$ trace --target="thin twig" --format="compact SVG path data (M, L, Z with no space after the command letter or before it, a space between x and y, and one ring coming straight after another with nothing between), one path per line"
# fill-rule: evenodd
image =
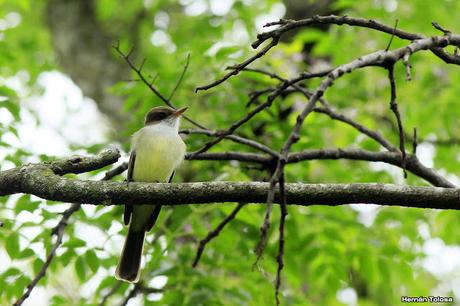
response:
M271 179L269 183L269 191L267 195L267 206L265 215L263 223L259 230L260 230L260 236L259 241L255 247L256 259L253 265L253 269L263 257L263 252L266 246L268 238L268 233L270 226L270 221L274 200L275 202L275 189L278 183L278 176L272 173ZM278 165L280 163L280 159L278 157L277 161Z
M65 214L59 223L60 224L51 231L56 237L56 241L46 259L40 270L31 282L27 287L26 291L12 306L17 306L22 305L25 300L30 296L30 294L40 280L44 277L49 266L54 258L56 252L62 242L65 227L67 226L67 221L72 213L79 209L80 205L78 204L72 204L72 210L69 209L70 213Z
M400 113L398 109L398 105L396 101L397 98L396 93L396 85L394 75L394 64L388 65L388 76L390 83L391 92L390 103L390 108L394 114L396 118L398 127L399 135L399 146L401 154L401 161L404 177L407 178L406 165L405 137L401 118Z
M298 83L299 81L304 80L322 77L326 76L334 69L326 69L316 72L302 72L299 76L298 78L291 80L291 83L294 84ZM280 81L286 81L286 79L275 73L270 72L262 69L254 68L246 68L248 67L241 69L241 71L252 72L262 74L274 79L276 79ZM232 69L235 67L233 66L229 67L228 68Z
M275 157L278 156L278 153L270 148L262 144L251 139L250 139L235 135L229 135L224 138L226 138L235 142L249 146L262 152L268 153L270 155ZM208 130L200 130L184 129L179 132L179 133L184 134L203 134L209 136L220 136L220 132Z
M126 306L132 298L136 297L138 293L144 293L148 294L155 293L163 293L164 291L163 289L159 289L155 288L145 287L142 282L137 282L139 283L134 284L133 288L129 291L129 293L125 298L120 304L120 306Z
M221 78L207 85L201 86L196 88L194 92L197 92L201 90L207 90L218 85L222 83L232 76L236 75L244 68L259 58L263 56L272 48L277 45L279 41L279 37L273 36L272 39L268 45L266 46L259 52L254 55L243 62L235 66L233 70L225 75Z
M406 73L406 81L411 81L412 77L411 76L411 69L412 67L409 62L410 54L411 53L406 53L403 58L403 63L405 67Z
M29 297L32 291L36 286L41 279L46 275L47 270L55 256L57 250L61 244L66 227L67 227L69 218L77 211L81 208L81 204L73 203L69 208L62 213L62 218L58 223L51 231L51 235L56 235L56 241L50 251L44 263L37 274L29 284L28 284L24 293L13 305L18 306L22 305L25 300ZM127 167L126 163L124 163L107 172L101 180L109 180L115 176L123 172Z
M120 287L122 283L121 281L117 281L113 287L102 297L101 301L98 306L104 306L109 298L114 294L115 294Z
M392 42L395 35L395 31L396 31L399 20L397 19L396 18L392 34L389 42L385 50L386 51L388 51L390 48Z
M142 72L142 67L145 62L144 60L139 68L134 64L130 58L130 53L126 54L120 49L119 42L111 47L119 54L119 55L138 76L147 87L161 100L167 105L172 108L176 108L174 105L153 86L153 82L149 82L146 78ZM194 125L202 129L206 129L205 127L187 116L183 115L182 117L189 122Z
M241 126L246 123L250 120L256 115L265 109L271 106L272 102L291 84L288 82L284 82L267 98L266 102L259 105L255 108L249 112L242 118L236 122L231 125L228 129L221 132L219 136L215 139L207 143L201 148L194 152L190 153L190 158L194 158L198 155L202 153L207 151L222 140L224 138L231 134L235 131Z
M289 153L287 160L287 164L297 163L302 161L315 160L331 160L344 159L360 161L379 162L383 162L398 167L402 168L401 161L401 155L399 151L393 152L384 151L380 152L358 149L311 149L298 152ZM220 153L203 153L194 158L197 160L209 160L224 161L233 160L260 164L267 168L276 163L276 158L266 155L254 153L236 152L224 152ZM408 155L406 159L406 170L423 179L434 186L443 187L454 187L454 185L441 175L437 174L433 169L423 166L415 155ZM185 157L189 160L189 155Z
M326 100L320 97L320 101L324 107L315 107L314 110L315 112L322 113L328 115L332 119L340 121L345 123L353 127L359 131L373 139L379 143L388 150L393 152L397 150L396 148L379 133L368 128L362 125L350 118L333 110L329 105ZM289 81L282 77L277 74L260 69L245 68L243 71L246 71L263 74L275 79L279 80L283 82L287 82ZM293 82L292 87L297 92L301 92L308 100L313 94L305 88ZM320 72L313 74L301 74L301 77L311 78L321 76L330 72L332 70L328 70Z
M285 33L300 27L308 27L317 24L328 24L345 25L363 27L376 30L385 33L393 35L406 40L413 41L426 38L424 35L416 33L412 33L389 26L372 19L350 17L348 16L337 16L333 15L325 16L319 16L317 15L310 18L299 20L290 20L282 19L275 22L267 23L266 26L281 25L277 29L262 33L257 35L257 40L251 44L255 48L271 37L276 37L280 38ZM432 52L446 63L460 65L460 57L456 55L452 55L448 53L440 46L433 46L428 49Z
M445 29L442 27L436 22L432 22L433 27L438 30L442 32L443 32L444 35L450 35L452 32L449 30Z
M364 67L373 66L377 66L386 67L390 61L393 63L400 59L408 52L413 53L430 48L430 46L437 46L449 44L456 44L460 42L460 36L452 36L445 37L432 37L428 39L421 39L413 42L405 47L391 51L378 51L356 59L349 63L339 66L329 73L327 77L321 83L311 96L308 102L300 114L297 118L296 123L289 136L284 144L280 154L275 171L270 180L270 188L267 197L267 208L264 223L261 227L261 235L260 240L256 249L258 253L258 258L260 258L266 243L269 225L270 216L273 204L275 188L279 181L280 176L283 174L284 168L291 146L299 140L301 127L306 118L313 110L316 104L324 94L326 90L332 86L333 82L345 74Z
M119 43L113 46L113 47L117 52L125 61L134 72L139 76L140 80L144 82L152 92L160 98L163 102L169 106L175 108L170 101L170 99L165 98L153 85L146 80L140 69L136 67L129 57L129 55L124 54L119 47ZM193 157L194 156L207 150L215 144L219 142L224 138L230 136L237 127L235 125L234 130L226 132L220 133L213 132L201 124L188 118L189 117L184 116L184 118L193 124L201 129L208 131L218 137L212 141L214 144L205 144L209 147L201 152L198 151L193 153ZM270 154L271 155L276 155L277 153L262 145L257 145L255 141L236 136L233 136L232 139L241 143L246 144ZM189 64L189 57L188 55L186 64L184 67L183 72L176 86L177 89L186 71ZM171 93L173 94L175 90ZM243 124L244 122L240 123Z
M175 93L179 87L182 81L189 66L190 58L190 53L188 53L186 59L186 63L183 68L183 70L173 90L167 99L170 101L171 101Z
M284 174L282 174L280 178L279 186L280 198L280 207L281 211L279 229L279 245L277 258L276 258L278 266L277 269L275 289L275 298L277 305L280 305L280 301L279 294L280 296L281 278L281 273L284 266L284 259L283 261L284 254L285 232L285 225L287 214L288 214L287 209L287 201L284 187Z
M140 283L136 283L122 302L118 305L122 306L126 306L131 299L135 297L136 297L140 290Z
M230 221L234 219L239 211L245 204L246 203L239 203L231 213L223 220L222 220L216 228L208 233L206 237L200 240L197 250L195 258L192 265L195 268L197 265L206 246L209 242L220 234L223 229Z
M248 107L255 103L262 95L273 92L275 90L272 88L266 88L268 89L259 90L249 93L249 98L250 98L246 105L246 107Z
M325 104L323 104L323 107L315 107L314 110L315 112L324 114L328 115L332 119L337 120L345 123L351 126L362 133L366 135L380 144L388 150L392 152L398 150L380 134L376 131L370 129L350 118L342 114L338 113L331 108Z
M418 144L423 143L429 143L438 146L455 146L460 145L460 138L456 137L440 139L429 139L431 138L420 139L419 135L416 136L418 137L417 142ZM389 126L396 131L398 131L397 123L396 125L388 116L384 115L377 115L376 118ZM405 132L405 139L412 142L413 140L413 135L410 134Z

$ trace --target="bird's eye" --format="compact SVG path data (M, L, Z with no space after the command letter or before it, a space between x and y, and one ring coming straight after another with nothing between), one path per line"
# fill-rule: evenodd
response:
M160 120L166 118L166 114L164 113L160 113L156 116L158 116L158 120L159 118Z

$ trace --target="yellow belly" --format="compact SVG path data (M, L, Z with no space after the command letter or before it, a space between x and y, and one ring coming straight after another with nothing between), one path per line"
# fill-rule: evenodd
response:
M150 129L142 129L133 136L133 143L132 148L135 152L136 156L133 171L133 180L141 182L167 182L176 168L180 165L184 157L185 151L185 145L180 137L177 133L163 133ZM130 226L137 230L144 229L155 207L151 205L136 205L133 209L133 213Z
M178 135L173 137L160 135L141 135L135 147L136 157L133 172L133 181L154 182L167 182L173 172L179 165L182 162L186 147Z

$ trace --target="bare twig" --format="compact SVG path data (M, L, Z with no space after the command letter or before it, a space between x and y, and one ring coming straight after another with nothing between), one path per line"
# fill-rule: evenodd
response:
M378 152L359 149L312 149L299 152L293 152L288 155L287 162L289 164L310 160L329 160L344 159L377 162L382 162L402 168L400 152ZM219 161L228 160L235 160L243 162L257 163L263 165L267 168L276 163L276 159L271 156L253 153L233 152L224 152L222 153L203 153L194 158L198 160L215 160ZM423 179L435 186L442 187L456 187L441 175L437 174L433 169L422 165L415 155L408 155L406 159L406 170ZM186 156L188 160L190 156Z
M281 95L284 90L289 87L290 83L288 82L284 82L279 85L277 89L269 96L265 102L259 105L255 108L249 112L242 118L236 122L231 125L228 129L221 132L219 137L207 143L201 148L196 151L191 153L190 158L194 158L198 155L209 150L212 147L218 143L224 138L231 134L235 131L241 126L246 123L250 120L256 115L265 109L271 106L274 100L280 95Z
M420 139L419 135L417 135L417 143L429 143L438 146L453 146L460 145L460 138L456 137L437 139L426 138L424 139ZM377 115L376 118L389 126L393 129L398 132L398 129L397 124L394 123L388 116L384 115ZM413 142L413 135L409 134L410 133L405 133L405 139Z
M61 219L58 223L51 231L51 235L56 235L56 240L40 270L31 282L26 288L25 293L12 305L17 306L22 305L25 300L29 297L31 292L35 288L38 283L46 274L47 270L55 256L57 250L61 244L66 227L67 227L69 218L77 211L81 208L81 204L75 203L62 213ZM109 180L117 175L121 174L127 168L127 164L124 163L119 166L111 170L106 173L102 180Z
M413 41L426 38L425 36L420 34L407 32L384 24L372 19L357 18L346 16L337 16L333 15L325 16L319 16L317 15L310 18L299 20L288 20L284 19L266 24L266 26L281 25L277 29L259 34L256 41L252 43L253 48L255 48L271 37L280 37L287 32L300 27L307 27L316 24L330 24L343 25L345 24L351 26L363 27L376 30L385 33L390 34L402 39ZM446 63L460 65L460 57L458 56L449 54L439 46L433 46L428 49L432 52Z
M57 250L62 242L65 227L67 226L67 221L72 213L79 209L80 205L78 204L72 204L72 207L64 213L64 215L57 227L52 230L52 234L56 234L56 241L46 259L46 260L38 273L27 287L25 293L12 305L17 306L22 305L25 300L30 296L30 294L37 284L46 274L46 272L54 257Z
M377 66L386 67L389 62L393 63L400 59L408 52L413 53L422 50L428 49L435 46L444 46L448 44L460 44L460 35L453 35L445 37L433 37L425 39L421 39L413 42L405 47L390 51L378 51L359 58L347 64L339 66L329 73L327 78L325 78L311 96L308 102L299 116L293 129L282 148L275 171L270 181L270 188L267 197L267 209L263 224L261 227L261 237L257 249L259 259L266 243L269 222L274 198L275 188L279 181L280 177L283 173L290 147L299 140L299 133L302 125L307 116L311 113L315 106L317 101L322 97L324 93L333 83L337 79L346 73L368 66Z
M194 261L192 265L194 267L196 267L207 244L208 243L213 239L218 236L223 229L230 221L234 219L239 211L245 204L243 203L239 203L235 208L225 219L221 221L217 227L213 230L209 232L205 238L201 239L199 243Z
M378 142L380 144L388 150L393 152L398 150L390 143L378 132L370 129L361 124L354 120L342 114L338 113L331 108L327 104L322 107L314 107L314 111L318 113L322 113L328 115L332 119L340 121L345 123L351 126L357 130Z
M186 59L186 64L185 64L182 72L174 88L167 99L167 100L171 101L174 96L175 93L179 87L184 77L189 65L190 59L190 53L188 53Z
M119 305L122 306L126 306L131 299L137 296L137 295L140 291L140 283L135 283L133 287L129 292L127 296L125 298Z
M263 256L263 252L266 246L268 238L268 233L270 226L270 221L273 205L275 201L275 197L276 187L279 181L278 180L279 177L273 174L269 183L269 190L267 196L267 201L266 199L267 205L266 212L264 218L263 223L260 228L260 236L259 241L255 247L256 259L253 265L255 267ZM278 158L277 161L278 165L280 162L280 158ZM280 189L281 192L281 188L285 189L283 185Z
M260 51L253 56L249 58L245 61L240 64L236 65L232 71L225 75L221 78L215 81L210 84L198 87L195 89L195 93L201 90L207 90L218 85L222 83L232 76L237 74L244 68L259 58L263 56L273 47L278 44L279 38L280 37L272 36L272 38L271 42Z
M292 85L296 84L301 81L316 78L327 76L333 69L327 69L316 72L302 72L298 77L291 80L290 79L290 84ZM273 79L276 79L280 81L287 81L287 79L282 77L278 74L261 69L257 68L249 68L245 67L247 68L241 69L241 71L248 72L252 72L262 74L267 76ZM234 67L233 65L232 67L228 67L227 69L233 69Z
M225 138L241 144L243 144L263 152L267 153L272 156L278 156L277 152L262 144L253 140L245 138L240 136L234 135L227 135ZM188 129L186 130L181 130L180 133L185 134L204 134L204 135L217 137L220 136L220 132L208 130L196 130Z
M416 155L417 147L418 143L417 142L417 129L415 126L413 129L412 147L412 154L415 155Z
M389 151L394 151L398 150L379 133L368 128L362 125L350 118L333 110L329 105L326 100L320 97L320 101L324 107L315 107L314 110L315 112L322 113L328 115L332 119L340 121L345 123L353 127L359 131L373 139L379 143ZM289 81L280 76L274 73L269 72L259 69L246 68L242 71L246 71L258 73L266 75L283 82L287 82ZM295 83L291 85L294 90L301 93L309 100L312 95L312 93L306 89ZM328 70L313 74L301 74L301 77L306 77L306 78L322 76L330 72L332 70Z
M401 154L401 160L402 168L404 173L404 177L407 178L406 166L406 156L404 131L400 114L398 109L398 105L396 101L397 98L396 93L396 87L394 75L394 64L390 64L387 69L388 69L388 77L390 81L391 94L390 103L390 108L394 114L396 118L398 127L399 135L399 146Z
M443 32L444 35L450 35L452 32L446 29L445 29L442 27L436 22L432 22L433 27L438 30L442 32Z
M403 63L405 67L406 71L406 81L411 81L412 77L411 76L411 69L412 67L409 62L410 54L408 53L406 53L403 58Z
M248 107L255 103L256 102L258 102L258 100L262 95L273 92L276 89L270 88L268 88L266 89L250 92L249 95L250 100L247 102L246 107Z
M119 55L137 75L142 82L161 100L167 105L173 108L177 108L174 105L153 86L153 82L149 82L146 78L142 72L143 64L145 63L145 59L142 63L139 68L134 64L130 58L131 51L126 55L120 48L118 41L117 44L113 45L113 48ZM184 114L182 117L189 122L194 125L202 129L206 129L204 126L193 120Z
M117 281L113 287L102 297L101 301L98 306L104 306L109 298L114 294L115 294L120 287L122 283L121 281Z
M156 95L166 104L171 107L175 108L170 101L170 99L173 95L175 91L180 84L187 69L189 64L189 56L187 57L187 61L180 78L177 83L175 88L168 99L163 96L151 83L147 81L140 68L136 67L129 57L130 53L124 54L119 47L119 43L113 46L116 51L125 61L133 71L137 74L141 81L145 83L152 92ZM211 134L217 137L216 139L212 141L216 144L226 137L230 137L232 139L244 144L249 145L272 155L278 154L265 146L258 144L254 141L237 136L230 136L237 127L235 127L233 131L227 133L225 132L220 133L211 131L201 124L188 118L189 117L184 116L184 118L196 126L205 131L209 134ZM212 145L207 143L208 148L205 150L203 152L210 148ZM196 154L202 153L198 151L194 153Z
M277 259L278 266L277 269L275 289L275 299L278 306L280 302L279 296L281 283L281 273L284 266L284 259L283 261L284 254L285 232L284 230L285 226L286 217L288 213L287 210L287 201L285 192L284 187L285 187L284 182L284 175L281 175L279 184L280 194L280 205L281 211L279 229L279 245Z
M120 304L120 306L126 306L132 298L136 297L138 293L144 293L148 294L155 293L163 293L164 291L163 289L159 289L155 288L145 287L142 282L139 282L135 284L134 285L125 298Z
M386 51L390 50L391 44L395 35L395 31L396 31L399 20L397 19L396 18L394 26L393 31L391 34L391 37L387 46L385 50Z

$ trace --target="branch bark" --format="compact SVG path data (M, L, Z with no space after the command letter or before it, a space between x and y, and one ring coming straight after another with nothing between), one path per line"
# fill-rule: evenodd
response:
M36 195L45 199L75 203L102 204L137 204L144 203L172 205L177 204L183 204L225 202L249 202L253 203L264 202L264 192L268 191L267 183L257 182L250 183L236 182L208 182L181 184L170 184L124 183L68 179L61 176L70 173L77 174L95 170L114 163L118 160L120 153L115 149L109 149L93 157L74 156L57 161L34 164L30 164L0 172L0 197L16 193L27 193ZM366 188L375 188L373 184L364 187L355 184L343 185L326 184L320 185L298 184L287 184L288 204L296 204L307 205L316 204L337 205L351 203L370 203L390 205L386 202L396 198L383 198L378 201L368 195L358 196L359 190L366 193ZM379 161L399 166L401 162L400 154L392 152L375 152L356 149L333 149L329 150L309 150L288 154L287 163L295 163L303 160L324 159L345 159L375 161ZM408 155L406 167L410 171L436 186L450 188L455 188L455 186L431 169L423 166L414 155ZM198 156L197 159L223 160L238 160L268 164L275 162L272 156L252 153L230 152L226 153L208 153ZM320 193L326 192L337 193L341 186L352 186L353 198L346 197L346 192L334 199L324 201ZM447 208L446 206L438 207L429 203L425 205L412 207ZM433 198L422 198L427 202L431 202ZM446 203L450 203L449 198L445 198ZM411 206L408 199L406 206ZM430 189L432 193L437 189ZM405 192L404 188L399 191Z
M26 172L21 168L16 169L18 181L14 188L0 188L0 196L21 192L35 195L42 198L56 201L102 205L122 205L127 204L138 205L143 204L164 205L200 204L233 202L250 203L266 203L266 196L270 188L270 184L265 182L203 182L174 184L160 183L120 182L77 180L65 178L54 174L41 164L29 165ZM460 188L420 187L404 186L385 184L319 184L287 183L285 191L288 204L294 204L306 206L313 205L326 205L335 206L344 204L361 203L424 208L447 209L460 209ZM274 203L280 203L279 191L275 191ZM4 182L2 179L3 173L0 173L0 182Z

